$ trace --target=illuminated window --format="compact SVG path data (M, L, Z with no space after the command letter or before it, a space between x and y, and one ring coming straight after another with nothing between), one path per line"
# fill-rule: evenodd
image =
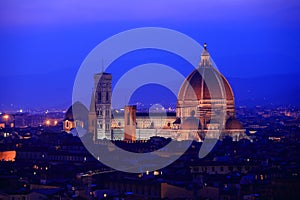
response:
M105 126L105 130L108 131L109 129L109 124L106 124Z

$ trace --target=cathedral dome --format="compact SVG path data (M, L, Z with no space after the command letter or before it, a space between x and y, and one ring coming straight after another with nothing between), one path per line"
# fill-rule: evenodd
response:
M65 114L65 118L64 120L74 121L74 113L75 115L76 120L78 120L82 121L86 124L87 123L88 111L86 107L81 103L80 102L76 102L71 106L70 106ZM75 114L74 112L75 110Z
M210 58L210 55L206 48L206 43L204 49L201 55L201 60L197 69L193 70L190 75L186 78L182 84L178 94L177 101L177 107L176 109L177 117L184 119L188 118L192 110L196 112L195 117L200 119L202 127L210 120L212 116L217 114L217 112L226 111L226 118L233 116L235 111L234 104L234 96L230 85L224 76L214 67Z
M67 120L72 121L75 119L73 117L72 106L70 106L67 111L66 111L64 120Z
M181 87L178 96L178 100L200 100L221 99L225 99L230 101L234 100L233 92L228 82L224 76L213 66L208 52L205 45L204 51L202 52L201 59L198 69L193 70L191 74L186 78Z
M237 130L243 129L243 126L240 121L235 118L232 117L228 119L225 126L226 129L231 129L229 130L235 129L239 129Z

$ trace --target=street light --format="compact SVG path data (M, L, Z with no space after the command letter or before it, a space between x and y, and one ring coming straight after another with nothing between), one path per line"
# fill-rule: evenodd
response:
M7 125L9 117L9 116L10 115L6 114L1 117L4 119L5 123L5 125Z

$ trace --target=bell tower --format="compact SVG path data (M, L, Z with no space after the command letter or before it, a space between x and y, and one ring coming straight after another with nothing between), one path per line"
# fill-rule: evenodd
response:
M94 90L92 100L94 97L94 101L91 102L95 104L95 109L94 113L96 114L96 119L94 135L94 140L97 144L97 140L104 139L104 138L109 139L111 139L111 106L112 84L112 75L109 73L102 72L94 75Z

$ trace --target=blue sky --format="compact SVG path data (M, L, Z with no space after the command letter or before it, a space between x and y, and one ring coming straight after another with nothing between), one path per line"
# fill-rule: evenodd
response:
M100 42L117 33L133 28L148 26L155 26L169 28L179 31L191 37L201 43L207 42L211 54L219 69L226 77L247 78L280 74L295 74L300 73L300 38L300 3L296 0L212 0L206 1L196 0L174 1L168 0L161 1L125 0L97 1L61 0L44 1L30 0L25 1L17 0L5 0L0 2L0 48L2 93L0 99L0 109L6 108L12 104L18 107L30 108L39 107L63 107L71 103L72 88L76 73L87 54ZM145 51L144 60L158 58L171 65L179 60L164 54L153 53L151 58ZM136 62L133 54L125 59L124 66L129 66ZM116 71L111 73L116 73L120 70L115 66Z

